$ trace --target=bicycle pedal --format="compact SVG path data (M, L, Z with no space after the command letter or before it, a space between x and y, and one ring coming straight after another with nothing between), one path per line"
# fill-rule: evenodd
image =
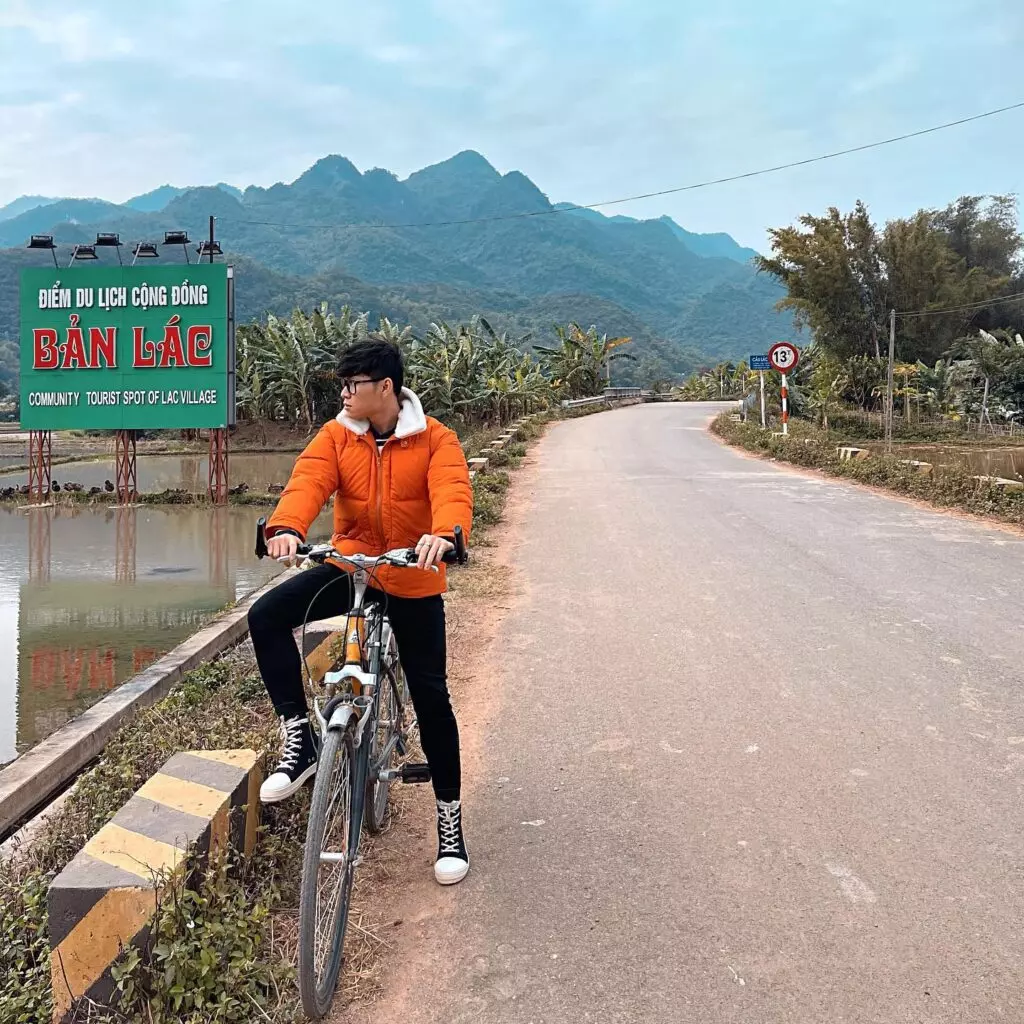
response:
M411 763L401 767L400 772L400 778L403 783L425 783L431 781L431 773L429 765L425 763Z

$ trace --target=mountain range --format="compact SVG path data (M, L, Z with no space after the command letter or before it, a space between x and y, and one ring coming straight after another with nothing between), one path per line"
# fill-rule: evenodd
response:
M161 240L163 230L188 229L194 242L205 236L210 214L217 218L217 238L238 269L237 301L240 320L326 301L425 326L434 320L485 314L495 327L547 339L553 321L578 320L613 335L630 334L635 362L616 366L624 381L679 376L708 361L744 357L791 333L791 320L773 308L782 294L776 283L756 273L750 261L755 254L724 234L693 234L666 217L643 221L563 204L553 205L532 180L516 170L501 175L481 154L467 151L404 178L378 168L361 173L346 157L323 157L290 184L238 189L224 184L181 189L167 184L119 205L100 199L23 197L0 209L0 337L17 334L16 268L50 259L49 253L23 249L30 234L51 233L61 248L94 240L96 231L117 231L124 241ZM163 254L180 261L181 248ZM117 260L109 250L101 250L103 260Z

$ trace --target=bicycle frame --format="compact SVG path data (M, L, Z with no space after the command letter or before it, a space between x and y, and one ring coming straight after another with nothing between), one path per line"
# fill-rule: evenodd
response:
M344 727L351 716L341 714L347 707L360 718L360 729L365 728L366 710L372 706L379 679L381 641L384 614L376 608L367 609L365 601L370 572L362 568L352 571L353 595L352 606L346 617L345 638L345 659L340 670L327 672L323 678L327 700L322 713L318 699L314 701L315 712L322 731ZM347 691L350 686L352 697L348 697ZM357 734L357 745L361 733Z
M371 738L378 722L382 686L393 686L393 704L398 722L402 722L404 709L402 695L383 667L383 654L390 643L391 629L383 610L374 604L367 607L366 596L370 574L365 568L352 571L353 603L345 621L345 659L340 669L327 672L324 677L326 700L322 711L319 698L314 698L314 710L323 736L329 730L346 729L354 716L357 720L354 737L353 796L349 842L349 855L357 864L368 783L387 764L396 747L404 754L404 737L399 727L393 730L387 744L371 762Z

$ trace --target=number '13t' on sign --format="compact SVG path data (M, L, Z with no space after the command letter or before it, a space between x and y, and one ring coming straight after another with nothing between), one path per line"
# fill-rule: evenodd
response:
M799 350L792 344L788 342L781 342L772 346L768 352L768 358L773 368L782 373L789 373L795 368L799 361Z

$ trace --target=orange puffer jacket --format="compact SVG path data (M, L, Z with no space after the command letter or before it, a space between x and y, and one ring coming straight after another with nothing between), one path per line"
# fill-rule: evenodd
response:
M333 545L341 553L379 554L394 548L414 546L425 533L451 537L457 524L468 541L473 511L473 496L466 459L455 433L433 418L425 416L418 397L405 388L396 430L380 452L367 422L353 420L343 412L325 425L300 455L268 525L267 535L291 528L305 538L309 528L331 495L335 495ZM381 566L373 584L398 597L423 597L445 592L445 566L437 573Z

